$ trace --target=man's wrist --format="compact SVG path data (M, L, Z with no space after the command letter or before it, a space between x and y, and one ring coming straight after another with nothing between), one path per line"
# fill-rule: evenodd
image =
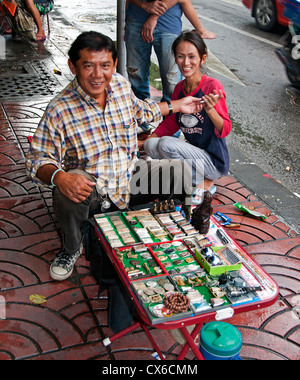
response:
M54 186L56 186L53 181L54 181L54 179L57 173L61 171L65 172L64 171L64 170L60 168L56 170L55 170L52 175L51 177L51 181L50 181L52 186L56 187Z
M172 115L173 113L173 109L172 105L170 101L167 101L168 106L169 110L169 115Z

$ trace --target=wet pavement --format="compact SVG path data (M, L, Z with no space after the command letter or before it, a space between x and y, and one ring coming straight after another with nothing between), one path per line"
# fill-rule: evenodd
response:
M0 82L1 86L0 111L0 292L2 303L2 314L0 318L0 360L18 359L37 360L41 359L96 360L150 360L153 349L143 330L138 330L106 347L102 343L103 339L113 334L107 325L107 293L102 293L98 299L98 287L89 272L89 264L82 255L77 263L73 274L67 281L55 282L49 277L49 264L61 248L59 231L52 208L51 189L39 189L26 177L24 158L29 146L28 137L33 134L48 102L71 79L66 64L66 52L70 41L63 36L52 19L52 32L45 45L28 44L7 38L6 60L1 62ZM236 326L243 335L242 359L277 360L286 359L293 360L300 359L300 257L299 208L293 195L285 190L253 164L247 163L239 152L231 150L232 161L231 174L219 180L213 202L214 211L220 211L232 218L233 223L240 223L239 228L228 231L274 279L279 284L280 292L278 301L272 307L238 315L226 321ZM175 359L181 347L168 331L153 329L150 333L161 343L160 347L168 360ZM269 215L265 222L244 215L232 205L237 201ZM29 298L33 293L46 297L46 302L40 305L32 303ZM296 211L294 217L289 218L283 213L286 208ZM153 88L152 94L156 99L159 95ZM189 351L187 358L193 359L194 355ZM6 303L3 316L3 299Z

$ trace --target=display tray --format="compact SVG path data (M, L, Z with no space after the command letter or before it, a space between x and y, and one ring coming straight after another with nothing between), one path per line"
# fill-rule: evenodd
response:
M96 215L95 219L97 223L96 233L100 240L105 239L110 251L108 253L127 284L135 296L140 308L145 312L151 324L156 324L195 316L216 310L231 308L244 304L258 303L276 297L278 289L274 283L266 277L262 269L254 263L238 244L230 237L216 220L212 216L209 231L205 236L197 234L186 235L186 232L192 230L191 226L178 211L153 215L147 210L120 212ZM168 308L169 301L180 309ZM174 228L183 232L172 234Z
M135 281L132 283L132 287L138 298L140 303L144 308L152 324L160 323L164 320L170 321L185 318L193 315L193 312L189 306L190 301L180 292L176 291L176 287L169 276L162 276L158 278L153 278L141 281ZM189 303L183 306L184 309L175 311L168 307L165 301L171 296L173 295L177 296L179 294L185 298L182 299Z
M142 243L127 247L119 248L115 248L112 252L116 257L120 263L120 266L125 274L128 278L128 280L132 280L139 279L147 277L153 277L158 275L165 274L164 268L160 261L156 257L151 251L147 245Z
M196 316L208 310L216 309L217 310L231 305L231 303L226 296L224 290L215 286L216 284L215 280L207 274L205 270L202 269L194 272L190 272L182 274L177 274L172 276L172 280L176 285L177 289L188 296L191 302L190 306Z
M94 216L94 218L100 230L107 241L112 248L120 247L134 244L139 242L138 236L136 236L134 232L130 227L123 216L123 213L118 211L119 212L115 212L103 214L98 214Z
M199 234L194 228L189 221L188 222L178 210L167 213L157 214L153 214L147 209L145 210L140 210L123 212L119 211L105 214L98 214L94 216L95 220L103 235L112 248L128 246L138 243L148 244L158 242L171 241L177 239L193 236L201 238Z
M114 248L111 253L115 256L120 263L120 266L129 280L135 280L147 277L152 277L160 275L171 275L189 272L202 268L192 252L183 241L177 240L176 241L160 242L149 244L138 243L132 246L118 248Z

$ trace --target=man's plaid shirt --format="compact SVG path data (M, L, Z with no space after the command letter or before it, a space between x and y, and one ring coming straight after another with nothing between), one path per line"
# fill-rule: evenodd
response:
M45 186L36 176L38 169L43 165L52 164L67 171L71 169L80 168L94 176L97 181L98 188L106 187L111 200L121 209L127 207L129 200L129 182L132 176L137 158L137 123L144 123L148 124L159 119L161 115L159 108L155 102L149 99L142 101L135 97L128 82L120 74L114 74L107 89L107 97L106 106L104 110L96 101L85 93L79 85L76 78L55 98L51 101L46 110L32 139L26 163L27 170L33 181L40 185Z

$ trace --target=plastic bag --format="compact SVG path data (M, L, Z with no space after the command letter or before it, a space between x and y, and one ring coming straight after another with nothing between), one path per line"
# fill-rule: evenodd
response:
M34 21L30 14L23 7L18 4L15 14L15 16L13 19L13 23L15 27L17 34L21 37L31 40L35 40Z
M263 220L267 219L267 216L259 212L254 210L250 210L250 209L242 205L237 202L233 205L236 207L240 210L253 216L257 218L261 218Z

